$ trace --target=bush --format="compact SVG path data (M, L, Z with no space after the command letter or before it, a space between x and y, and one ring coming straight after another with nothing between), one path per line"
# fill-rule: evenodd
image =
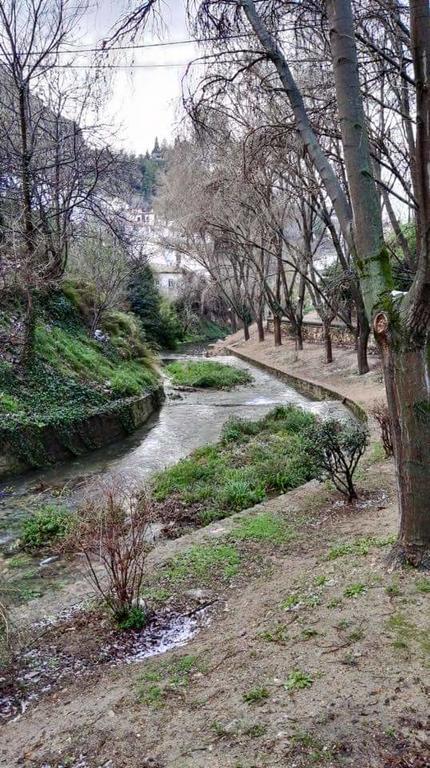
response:
M381 439L386 457L392 456L394 452L391 425L388 407L385 402L379 400L373 407L371 411L372 415L379 425L381 434Z
M252 381L252 377L248 372L238 368L213 361L190 361L186 362L174 362L167 365L166 369L174 385L202 388L229 389L240 384L245 384Z
M88 500L78 511L75 522L68 538L63 545L63 550L77 552L84 555L88 568L88 574L91 582L113 614L119 625L127 629L135 628L143 622L142 609L139 604L145 564L147 555L151 547L148 542L149 527L153 520L152 504L143 492L132 488L128 479L112 480L88 490Z
M22 528L21 538L24 548L31 550L35 550L55 543L61 540L68 534L71 525L72 517L68 510L54 505L47 505L42 507L31 517L24 522Z
M368 432L363 426L350 423L344 424L334 420L328 420L324 422L318 422L307 430L307 451L314 462L320 479L329 478L340 492L348 497L349 502L358 497L352 480L359 461L368 444Z

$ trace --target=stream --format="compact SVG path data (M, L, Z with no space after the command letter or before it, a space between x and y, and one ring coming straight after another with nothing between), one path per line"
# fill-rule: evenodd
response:
M294 404L321 416L348 419L351 415L344 405L336 401L315 402L304 397L275 377L233 357L218 357L213 359L248 370L253 378L253 382L228 391L199 390L179 391L174 389L165 376L166 399L158 413L152 417L142 429L122 441L48 470L29 473L0 486L0 546L6 556L14 552L14 541L19 537L20 522L42 503L53 502L75 507L90 478L124 476L135 484L143 484L151 474L176 462L198 447L217 440L227 419L232 416L247 419L259 419L278 405ZM66 592L65 608L61 611L62 598L55 590L47 604L55 607L54 616L32 624L41 631L53 627L53 637L42 635L44 641L22 653L14 679L0 683L0 722L19 717L42 696L74 679L91 675L97 668L135 662L186 644L211 619L206 606L190 596L191 611L177 613L168 608L155 614L143 629L124 633L111 625L103 630L98 617L88 635L100 637L95 650L89 645L88 651L76 629L75 622L87 624L91 619L86 613L81 616L82 596L77 599L72 589ZM55 556L41 562L33 561L30 565L30 580L27 589L43 586L44 566L59 557ZM67 564L61 564L53 582L44 584L44 590L54 588L56 578L74 578L67 570ZM194 355L171 355L169 359L199 359ZM37 592L28 592L27 599L40 596Z
M350 412L338 401L311 401L277 378L236 358L218 356L211 359L248 370L253 378L253 382L228 391L200 390L176 392L165 378L166 399L158 413L153 415L142 428L120 442L103 448L47 470L35 471L0 484L0 547L7 547L16 537L21 519L27 516L37 504L50 502L68 484L72 490L83 486L91 478L116 475L129 477L135 484L142 484L155 472L173 464L200 446L218 440L224 423L231 416L249 419L261 418L277 405L294 404L323 417L350 418ZM162 359L198 359L197 355L172 354Z

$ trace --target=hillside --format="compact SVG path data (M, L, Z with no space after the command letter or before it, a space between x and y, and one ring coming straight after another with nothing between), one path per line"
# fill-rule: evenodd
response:
M60 429L65 436L70 426L91 416L115 411L124 399L155 391L159 385L150 351L145 344L138 319L130 313L112 311L104 321L99 340L90 338L84 316L77 301L80 295L69 287L66 291L53 291L40 301L40 312L35 332L35 356L31 367L23 374L11 360L0 360L0 444L12 446L13 452L33 466L42 466L49 462L39 444L40 430L47 428ZM0 324L4 329L11 324L20 308L11 298L9 304L1 311Z

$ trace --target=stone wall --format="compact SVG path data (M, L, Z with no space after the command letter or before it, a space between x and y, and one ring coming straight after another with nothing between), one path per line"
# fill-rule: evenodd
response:
M120 440L143 425L159 407L164 397L164 391L161 387L152 393L113 402L106 408L83 419L73 421L62 427L62 425L23 428L15 434L13 440L0 445L0 480L36 468L41 468L62 462Z

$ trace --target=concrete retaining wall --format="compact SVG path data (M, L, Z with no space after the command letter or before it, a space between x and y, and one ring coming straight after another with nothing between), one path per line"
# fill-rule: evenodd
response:
M298 377L287 373L251 357L238 351L232 347L227 347L228 352L242 360L251 364L277 377L302 394L310 398L318 401L327 400L335 400L339 401L351 410L357 419L364 423L367 423L367 415L365 410L354 401L344 396L340 393L316 382Z
M0 446L0 480L29 470L62 462L120 440L143 425L159 407L164 397L164 391L161 387L152 393L113 402L108 408L82 419L71 422L63 430L60 424L31 429L31 443L29 434L24 427L14 438L14 442L18 440L18 447L7 441ZM35 439L40 449L40 456L43 460L29 457L25 449L26 442L34 445Z

